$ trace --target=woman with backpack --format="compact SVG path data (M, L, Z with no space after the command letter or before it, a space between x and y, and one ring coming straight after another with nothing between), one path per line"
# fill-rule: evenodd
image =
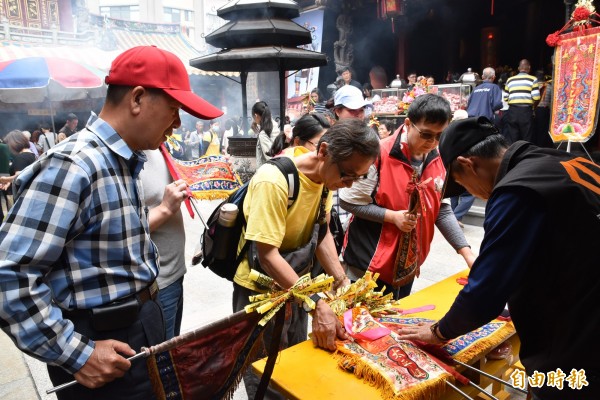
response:
M350 186L365 175L379 153L379 137L361 120L352 118L338 122L321 137L312 152L303 146L296 146L280 158L292 161L297 171L299 188L296 199L290 206L290 186L281 169L269 162L259 168L249 183L241 210L247 223L238 244L238 252L245 247L249 249L238 266L234 279L233 311L239 311L249 304L249 296L268 290L250 279L250 269L255 269L273 278L279 287L289 289L298 281L299 277L311 272L314 255L327 273L335 279L334 288L342 287L350 283L339 260L331 234L325 225L331 211L332 197L329 191ZM342 326L326 302L316 295L310 297L316 303L312 322L313 342L324 349L335 350L334 338L348 339ZM291 319L285 323L281 348L288 347L306 340L308 323L307 308L302 309L296 304L291 304ZM258 377L250 371L243 376L248 398L254 398L259 382ZM258 357L263 357L272 337L273 326L270 322L266 327ZM291 254L298 255L300 251L304 255L292 261ZM269 392L268 398L278 398L278 394ZM249 247L247 241L253 242Z
M283 154L291 157L294 153L293 147L301 146L311 151L315 151L318 141L331 126L328 120L323 114L314 113L305 115L298 120L292 131L292 140L287 144L285 134L281 133L276 137L272 147L268 155L273 157L279 154ZM333 237L337 252L339 254L343 245L344 231L338 213L337 208L333 207L331 211L329 226ZM323 269L318 265L313 272L313 276L320 274Z

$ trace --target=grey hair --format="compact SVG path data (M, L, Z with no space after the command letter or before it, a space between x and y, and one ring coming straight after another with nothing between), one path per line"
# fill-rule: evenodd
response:
M487 67L483 70L482 75L482 79L486 80L492 78L494 75L495 77L495 72L494 68L491 67Z
M349 159L354 153L358 153L364 156L375 159L379 156L380 147L379 144L380 139L377 133L368 127L364 120L357 118L348 118L339 121L324 134L319 141L317 148L324 142L328 144L328 151L333 162L340 162Z
M22 150L30 148L29 140L22 131L18 130L13 130L8 133L4 138L4 142L8 147L10 152L14 154L19 154Z

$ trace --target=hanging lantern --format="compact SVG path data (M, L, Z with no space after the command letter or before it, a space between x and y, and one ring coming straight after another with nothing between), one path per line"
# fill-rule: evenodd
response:
M405 11L405 0L378 0L378 8L377 6L378 14L378 18L383 19L391 19L392 25L392 32L394 32L394 18L401 15L404 15Z

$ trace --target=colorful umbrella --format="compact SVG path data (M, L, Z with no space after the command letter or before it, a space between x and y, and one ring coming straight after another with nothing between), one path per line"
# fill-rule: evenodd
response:
M102 77L106 74L92 67L66 59L51 57L30 57L0 62L0 101L7 103L35 103L42 102L47 99L54 102L59 101L81 100L87 98L99 98L105 96L106 90Z

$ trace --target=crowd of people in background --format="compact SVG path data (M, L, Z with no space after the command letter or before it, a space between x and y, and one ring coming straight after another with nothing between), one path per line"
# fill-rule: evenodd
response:
M484 116L491 120L511 143L522 138L543 147L551 147L552 143L548 135L552 82L540 69L534 75L530 75L531 66L527 60L522 60L516 70L507 66L487 67L480 73L469 68L463 75L449 71L441 82L445 84L454 83L470 84L472 88L466 111L469 117ZM272 147L280 132L279 117L274 118L267 102L257 101L252 108L248 130L244 132L241 117L227 115L211 121L196 120L194 127L183 125L175 131L172 139L178 143L179 151L172 152L183 160L193 160L203 156L216 155L228 155L229 137L241 135L258 137L256 156L258 167L274 155ZM384 68L375 65L369 72L368 81L362 84L356 80L350 67L340 68L338 79L326 89L330 97L325 97L318 87L313 88L307 95L300 115L286 118L284 129L286 144L293 142L293 129L304 114L320 114L331 127L342 113L342 118L349 116L347 109L335 103L335 93L346 85L359 89L366 106L361 108L365 118L371 117L368 125L379 134L381 139L391 136L397 128L397 120L371 115L371 104L381 99L376 90L392 86L409 90L422 83L431 88L435 83L434 77L412 71L407 74L405 79L400 77L390 83ZM60 142L73 135L81 127L77 114L69 113L64 120L64 126L54 133L49 122L43 121L32 129L31 133L27 130L20 131L28 140L28 149L25 153L38 157ZM459 223L474 201L473 197L466 193L451 201ZM0 171L0 195L5 199L15 175L15 170ZM511 87L522 86L523 82L531 86L530 96L511 94ZM1 160L5 165L17 158L16 166L20 168L22 156L16 157L22 150L9 151L8 160Z
M13 129L0 138L0 222L4 217L4 208L8 209L11 205L10 198L14 190L13 182L22 170L31 164L43 154L60 142L73 134L77 131L78 118L74 113L69 113L66 117L66 121L64 127L60 130L58 134L53 132L49 123L44 121L36 125L32 131L24 129Z

